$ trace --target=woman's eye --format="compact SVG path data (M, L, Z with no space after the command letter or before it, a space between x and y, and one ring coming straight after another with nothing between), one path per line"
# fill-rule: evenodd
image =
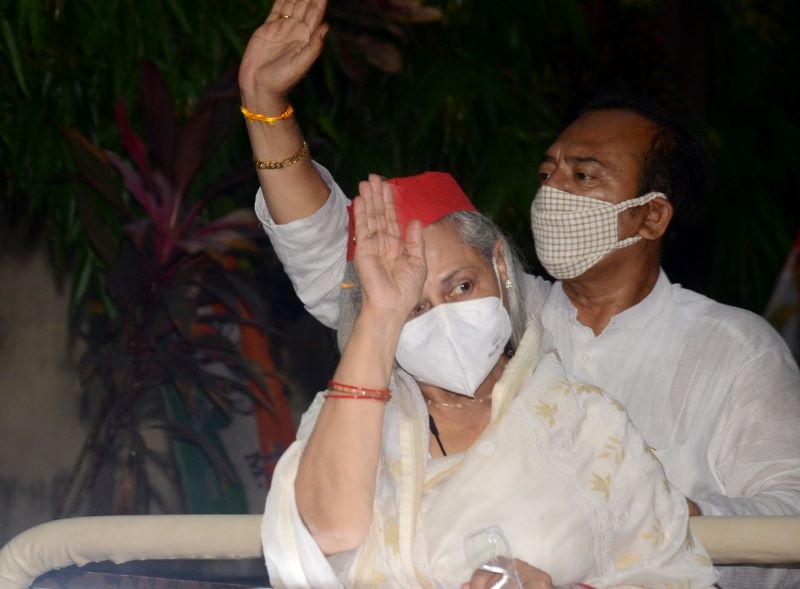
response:
M459 282L456 286L454 290L454 294L458 295L462 295L468 293L472 289L472 285L471 281L465 280Z

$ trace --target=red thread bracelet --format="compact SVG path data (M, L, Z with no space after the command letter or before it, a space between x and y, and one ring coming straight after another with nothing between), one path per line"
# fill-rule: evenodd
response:
M330 380L328 386L328 390L325 395L325 398L330 398L339 399L346 398L379 400L387 403L391 397L391 393L388 388L378 389L372 388L358 387L337 382Z
M384 396L390 394L390 390L387 388L370 388L350 385L341 383L331 380L328 384L329 391L330 390L349 393L355 393L360 395L364 393Z
M329 398L338 399L359 399L372 400L386 402L388 401L390 397L382 397L361 395L347 394L337 394L327 393L323 396L327 399Z

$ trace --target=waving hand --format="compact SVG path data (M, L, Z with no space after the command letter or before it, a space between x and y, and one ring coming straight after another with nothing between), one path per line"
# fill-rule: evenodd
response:
M285 100L288 93L308 71L322 50L324 37L329 27L322 23L326 5L326 0L275 0L273 7L265 23L253 33L245 51L239 70L239 82L244 104L253 105L251 109L278 105L285 106Z
M421 226L416 220L408 223L405 240L401 236L396 217L392 187L375 175L371 175L369 181L359 183L360 196L354 200L354 213L356 246L354 260L363 290L362 309L370 308L400 313L404 319L418 303L427 272Z

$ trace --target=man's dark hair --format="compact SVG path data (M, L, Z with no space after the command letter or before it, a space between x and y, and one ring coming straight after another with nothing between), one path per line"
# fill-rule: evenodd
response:
M590 99L579 109L578 116L597 111L622 110L637 113L655 124L656 130L648 150L645 154L640 175L638 196L655 191L664 193L673 205L675 211L668 235L673 236L684 228L692 225L703 208L709 184L710 155L701 143L672 118L652 103L636 95L605 92Z

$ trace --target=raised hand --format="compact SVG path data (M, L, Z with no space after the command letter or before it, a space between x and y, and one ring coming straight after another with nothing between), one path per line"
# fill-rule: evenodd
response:
M289 92L309 70L323 49L323 41L329 27L322 23L327 0L276 0L266 21L253 33L244 53L239 72L239 83L243 102L248 108L270 115L275 114L270 109L284 109Z
M396 217L392 187L375 175L370 175L369 181L359 183L359 196L353 202L356 246L354 260L362 288L362 309L372 309L400 314L403 319L408 316L418 303L427 273L421 227L418 221L409 222L404 240L401 236Z

